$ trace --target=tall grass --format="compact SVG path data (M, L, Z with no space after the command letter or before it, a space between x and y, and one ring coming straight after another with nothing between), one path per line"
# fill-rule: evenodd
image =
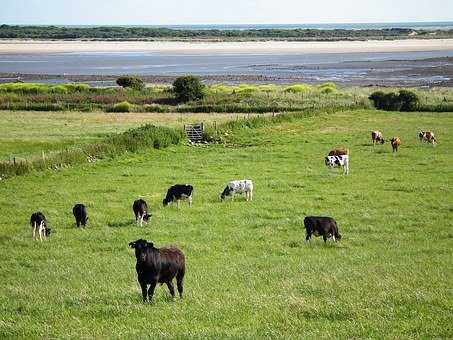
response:
M117 156L127 152L133 153L145 148L163 149L173 144L178 144L184 137L182 130L156 126L148 124L137 128L128 130L120 134L112 134L100 142L85 145L78 148L68 149L42 156L29 159L14 158L13 160L9 161L0 162L0 180L14 176L24 175L34 170L55 169L85 162L94 162L99 159Z

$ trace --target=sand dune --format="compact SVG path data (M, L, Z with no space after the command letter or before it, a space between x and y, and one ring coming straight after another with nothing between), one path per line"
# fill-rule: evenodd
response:
M367 41L316 42L292 42L278 41L256 42L182 42L160 41L147 42L141 41L136 42L88 41L48 41L0 40L0 53L7 54L48 53L119 52L149 52L198 53L203 54L214 53L331 53L366 52L399 52L422 51L440 51L453 50L453 39L411 39L409 40Z

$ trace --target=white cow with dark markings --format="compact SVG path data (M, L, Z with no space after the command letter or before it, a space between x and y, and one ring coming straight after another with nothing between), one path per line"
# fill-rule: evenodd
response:
M346 175L350 174L349 173L349 155L341 155L337 156L326 156L325 159L325 165L330 168L341 167L339 168L343 167L344 172L342 172Z
M224 190L221 194L221 200L223 200L227 197L231 197L233 201L235 195L245 193L246 199L246 201L252 201L253 197L253 190L254 188L252 180L248 180L246 179L244 180L235 180L228 183Z

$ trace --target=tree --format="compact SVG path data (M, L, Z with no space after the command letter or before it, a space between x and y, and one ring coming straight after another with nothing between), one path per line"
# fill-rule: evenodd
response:
M173 91L177 100L180 102L186 102L190 101L199 100L204 97L204 88L205 86L201 83L200 79L194 76L189 75L187 76L183 76L176 79L173 83Z
M136 90L140 90L144 89L145 85L144 81L141 79L137 77L131 76L124 76L117 79L116 83L120 86L124 88L131 88Z

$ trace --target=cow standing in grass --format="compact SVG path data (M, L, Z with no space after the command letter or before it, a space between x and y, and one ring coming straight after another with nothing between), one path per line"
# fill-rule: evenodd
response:
M135 249L137 278L141 287L143 302L146 302L147 298L152 299L157 283L166 284L173 299L175 295L172 280L176 278L177 287L180 298L183 296L183 281L185 274L185 257L182 251L175 247L155 248L153 243L142 239L129 243L130 247Z
M401 141L399 137L395 137L390 140L390 141L392 148L393 153L396 153L398 150L401 144Z
M86 207L84 204L79 204L81 203L77 204L73 207L73 214L75 218L77 227L80 227L81 224L84 228L85 227L88 220L87 212Z
M420 141L422 141L430 143L434 145L437 144L437 141L433 132L429 131L420 131L419 133L419 137Z
M142 199L139 199L133 202L133 210L135 217L137 225L141 227L143 226L143 222L148 223L149 219L151 218L151 214L148 211L148 207L146 202Z
M306 231L306 241L310 241L312 235L317 237L322 236L325 243L326 243L328 238L332 238L335 242L341 239L341 236L338 231L338 227L336 222L332 217L307 216L304 220L304 224Z
M379 143L382 144L384 144L384 141L382 132L376 130L371 132L371 135L373 146Z
M334 156L349 155L349 149L341 148L334 148L336 149L332 149L329 153L328 156Z
M163 206L167 206L171 203L175 202L177 203L177 207L179 207L179 201L182 200L187 200L190 208L192 206L193 196L193 187L192 185L184 184L176 184L169 188L167 192L166 196L163 200Z
M36 240L38 235L40 240L41 241L42 241L44 236L44 238L50 236L51 229L47 227L47 220L45 216L42 212L36 212L31 215L30 222L30 224L32 228L32 236L33 240Z
M343 174L348 175L349 173L349 155L341 155L337 156L326 156L325 159L325 165L330 168L341 167L339 168L343 167Z
M252 180L236 180L228 183L226 187L224 189L220 196L221 200L223 200L227 197L231 197L232 201L233 200L235 195L245 193L246 199L246 201L252 201L253 199L253 192L254 188Z

